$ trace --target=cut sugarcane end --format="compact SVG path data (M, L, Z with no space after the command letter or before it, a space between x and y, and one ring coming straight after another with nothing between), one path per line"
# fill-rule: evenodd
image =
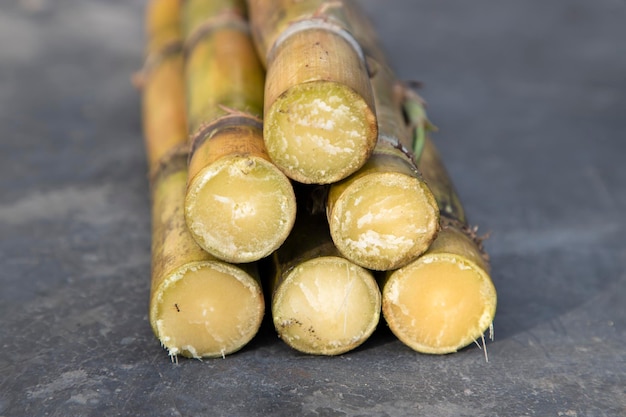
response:
M155 294L151 308L151 319L156 335L172 357L181 356L196 358L222 357L239 350L255 336L261 324L264 312L264 300L260 284L243 270L221 262L206 261L186 266L166 279Z
M421 353L438 354L452 353L480 339L483 334L492 324L496 308L496 291L488 274L476 264L454 254L439 253L425 255L413 263L392 273L383 289L383 314L391 330L404 344Z
M374 331L380 318L381 296L376 282L370 272L342 258L329 256L306 261L293 269L279 287L273 299L272 306L273 321L279 335L288 345L304 353L323 355L337 355L353 349L362 344Z
M372 151L377 139L377 128L375 116L363 98L350 88L342 84L329 81L316 81L295 85L279 96L266 112L264 127L264 140L271 159L292 179L304 183L327 184L341 180L357 170L366 162Z
M358 179L343 191L332 210L329 221L332 238L339 251L346 257L357 264L369 269L378 270L396 269L410 262L426 251L436 236L439 229L439 210L435 199L425 183L412 176L395 172L382 172L363 176Z
M229 262L242 263L255 261L269 255L283 243L294 224L296 209L295 195L289 179L272 163L260 157L246 156L228 156L216 161L199 172L190 182L186 196L185 211L188 226L197 243L205 250L218 258Z

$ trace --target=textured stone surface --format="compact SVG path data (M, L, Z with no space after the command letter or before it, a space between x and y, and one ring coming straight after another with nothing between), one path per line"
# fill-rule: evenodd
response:
M128 80L142 64L143 1L18 0L0 3L0 347L0 416L409 416L626 416L626 238L626 172L623 161L626 151L626 4L616 0L552 2L424 1L361 1L372 17L393 64L402 78L423 81L431 118L441 129L435 136L472 221L491 234L488 243L499 300L494 342L488 343L489 363L475 345L449 356L424 356L408 350L382 325L363 347L337 358L311 357L295 353L279 340L267 321L258 337L240 353L219 360L171 362L152 335L147 319L150 256L149 203L140 121L139 96Z

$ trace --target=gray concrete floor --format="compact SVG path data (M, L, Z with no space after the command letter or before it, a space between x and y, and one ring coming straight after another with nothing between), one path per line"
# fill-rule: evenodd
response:
M361 1L373 19L394 67L402 78L422 81L431 119L441 128L435 136L472 222L492 233L488 243L499 300L494 342L488 343L489 363L475 345L449 356L422 356L405 347L383 326L358 350L333 358L305 356L287 348L268 324L246 349L225 359L172 363L152 335L147 319L150 264L150 211L140 119L139 94L131 87L130 75L142 65L143 1L17 0L0 4L0 347L0 416L413 416L626 416L626 220L626 2L618 0L524 1Z

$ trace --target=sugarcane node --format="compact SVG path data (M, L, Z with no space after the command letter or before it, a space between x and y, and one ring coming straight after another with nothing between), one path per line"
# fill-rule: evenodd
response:
M157 164L149 169L148 174L149 183L151 187L158 182L159 177L169 175L173 172L180 170L183 167L187 166L189 151L188 143L180 143L179 145L175 146L166 153L162 157L157 163Z
M134 72L131 76L131 84L138 90L142 90L148 81L150 76L154 69L160 65L165 60L169 58L178 56L182 51L182 41L179 39L175 39L161 47L159 50L149 53L145 59L142 68Z
M227 28L243 32L249 34L250 31L247 19L235 10L224 10L215 16L211 16L195 28L191 34L187 36L184 42L183 49L185 58L186 60L198 43L216 31Z
M288 25L277 37L266 55L266 60L269 64L274 61L276 52L284 42L296 34L303 31L318 30L323 30L335 34L343 39L350 45L352 49L358 56L365 66L365 56L361 45L347 29L341 25L331 21L322 17L312 17L312 18L296 21ZM321 42L317 41L313 45L320 46Z
M462 232L473 241L480 253L488 268L490 257L484 246L484 242L490 237L491 233L489 231L482 235L478 235L478 226L471 226L464 222L457 219L451 215L450 215L442 211L441 221L442 227L454 227Z
M416 161L415 153L411 150L402 144L401 142L394 138L389 138L383 135L379 135L378 139L379 143L384 142L388 144L393 148L401 152L406 158L409 163L416 172L419 172ZM375 149L374 153L385 153L385 151Z
M161 62L168 59L179 55L183 50L183 42L179 39L175 39L164 45L158 50L152 52L145 58L143 66L139 71L144 83L154 68L158 66Z
M192 157L196 150L200 147L216 133L224 130L246 126L262 131L263 129L263 124L262 120L255 116L244 112L229 111L226 115L218 118L212 121L201 124L193 135L191 135L189 140L191 144L190 157ZM224 106L219 107L223 109L228 109Z

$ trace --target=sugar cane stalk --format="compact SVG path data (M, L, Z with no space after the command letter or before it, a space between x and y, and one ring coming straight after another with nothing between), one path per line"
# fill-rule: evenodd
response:
M264 312L264 299L255 265L236 266L217 260L198 246L187 229L184 214L184 202L187 179L187 160L188 156L187 133L183 87L183 63L179 23L178 0L153 0L148 6L147 18L148 34L147 60L143 72L142 108L146 151L150 174L152 206L152 273L149 316L150 323L155 334L174 360L179 355L196 358L224 356L240 349L258 332Z
M343 11L354 35L365 51L369 68L373 74L372 83L376 106L379 137L372 156L361 169L347 178L331 186L327 206L328 219L333 240L342 254L354 262L369 269L380 270L396 269L410 262L426 251L439 230L439 211L436 200L418 170L412 151L413 137L407 129L400 107L403 95L397 78L388 64L368 19L353 5L346 3Z
M264 70L257 56L249 34L245 13L245 5L242 1L226 0L212 2L193 0L185 0L183 6L186 54L185 79L191 148L188 186L185 203L185 212L188 226L199 245L218 258L231 262L251 262L267 256L283 243L293 225L295 217L295 198L289 179L271 162L263 142L261 117L263 100Z
M184 103L184 83L181 75L183 66L182 43L181 33L178 18L178 1L152 0L146 10L146 34L145 61L143 69L137 75L135 79L142 90L142 115L147 161L151 173L159 167L160 162L165 160L170 152L177 152L186 142L187 133L185 113L178 107L180 103Z
M436 354L442 354L454 352L481 338L486 330L491 328L496 309L497 297L495 288L489 275L489 266L480 241L475 235L475 230L468 226L463 209L452 182L433 143L425 132L425 113L420 99L413 93L407 95L405 110L413 123L416 134L416 146L422 149L418 162L418 166L436 198L441 209L442 229L426 253L411 263L397 270L389 272L383 284L383 314L392 332L404 343L418 352Z
M250 18L257 50L267 69L264 105L264 139L271 159L292 179L305 183L327 184L338 181L359 169L370 156L377 138L377 126L374 109L374 102L363 52L350 33L345 21L331 11L342 2L315 0L300 1L288 0L249 0Z
M353 349L360 345L373 333L380 318L381 300L377 283L370 272L342 257L333 245L323 211L323 198L305 187L297 191L299 207L295 226L285 244L274 253L273 260L276 272L271 286L272 313L274 325L280 337L293 348L304 353L322 355L337 355Z

